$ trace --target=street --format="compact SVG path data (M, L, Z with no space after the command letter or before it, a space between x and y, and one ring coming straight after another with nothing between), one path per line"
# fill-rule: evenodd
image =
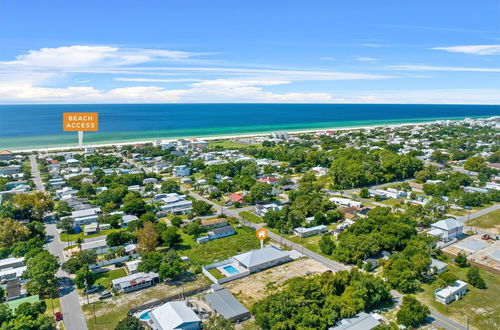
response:
M58 284L60 299L61 310L63 314L63 320L65 329L78 330L86 330L87 326L74 284L69 275L60 268L55 275L59 278ZM60 239L59 234L55 222L46 222L45 225L47 240L44 247L48 251L59 258L61 265L65 260L63 250L64 246ZM29 156L32 172L33 179L38 191L45 191L43 183L41 179L36 160L36 156L32 155Z

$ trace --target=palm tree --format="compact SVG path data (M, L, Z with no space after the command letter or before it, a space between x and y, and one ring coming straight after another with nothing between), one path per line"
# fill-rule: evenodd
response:
M81 251L81 247L83 242L83 239L80 237L78 237L76 241L76 243L80 251Z

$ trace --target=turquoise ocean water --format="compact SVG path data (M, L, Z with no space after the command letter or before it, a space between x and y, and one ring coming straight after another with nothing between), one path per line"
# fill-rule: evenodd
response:
M74 145L78 142L76 132L62 132L62 112L99 112L99 132L85 132L84 144L108 143L147 140L158 138L218 136L269 132L281 130L289 131L407 123L418 123L445 119L458 120L468 117L472 118L500 116L500 105L416 105L352 104L98 104L94 105L0 105L0 149L24 149Z

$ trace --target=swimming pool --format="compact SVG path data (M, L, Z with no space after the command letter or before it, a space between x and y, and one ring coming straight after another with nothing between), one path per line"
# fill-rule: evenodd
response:
M223 267L224 270L231 275L234 275L239 273L239 272L236 268L231 265L228 265Z
M151 317L150 315L150 311L148 311L144 313L139 316L139 319L143 321L146 321L150 319Z

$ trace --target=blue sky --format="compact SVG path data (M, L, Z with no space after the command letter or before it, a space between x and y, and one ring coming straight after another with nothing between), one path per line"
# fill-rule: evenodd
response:
M81 1L53 0L47 1L1 0L0 8L0 103L11 103L255 102L406 103L453 103L500 104L500 2L487 0L393 1L378 0L282 1L131 0Z

